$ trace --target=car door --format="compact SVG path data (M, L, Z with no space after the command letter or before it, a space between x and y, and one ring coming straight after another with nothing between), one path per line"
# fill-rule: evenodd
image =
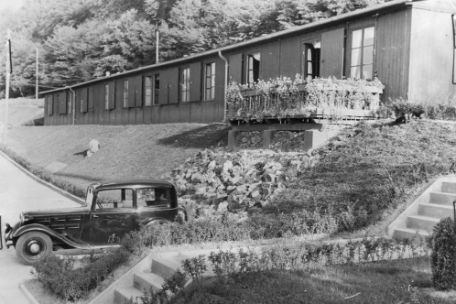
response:
M91 245L103 245L118 244L123 236L129 232L139 228L138 217L133 198L133 189L111 189L100 191L96 194L94 203L86 224L84 228L82 237L84 241Z

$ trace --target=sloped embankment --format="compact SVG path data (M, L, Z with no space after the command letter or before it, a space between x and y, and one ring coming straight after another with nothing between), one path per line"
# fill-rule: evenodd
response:
M327 145L311 154L274 152L261 150L233 153L222 151L205 151L188 160L172 173L172 177L183 196L189 201L197 215L222 213L226 211L241 218L248 217L258 223L281 231L273 236L280 236L286 233L299 234L303 231L325 232L348 231L366 227L379 221L389 212L407 203L415 192L434 176L451 173L456 170L456 125L451 123L439 123L427 121L414 121L407 124L398 125L383 123L371 125L361 123L354 128L345 130Z

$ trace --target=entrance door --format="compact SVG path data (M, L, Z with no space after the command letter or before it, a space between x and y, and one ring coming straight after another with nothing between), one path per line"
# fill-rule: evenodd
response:
M305 79L310 78L315 78L320 76L320 48L321 44L320 41L315 41L311 43L304 43L302 55L302 67L301 71L303 76Z

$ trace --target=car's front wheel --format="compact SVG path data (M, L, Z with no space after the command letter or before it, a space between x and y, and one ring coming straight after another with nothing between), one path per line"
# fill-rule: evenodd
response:
M28 232L19 237L16 243L16 253L18 257L23 263L28 264L33 264L43 259L49 255L52 251L52 241L50 237L46 234L41 232L31 231L33 232Z

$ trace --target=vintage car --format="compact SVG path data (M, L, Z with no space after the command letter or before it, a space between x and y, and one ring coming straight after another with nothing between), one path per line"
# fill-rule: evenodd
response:
M143 226L152 225L166 221L174 221L182 209L178 207L177 196L174 186L169 182L157 180L119 182L90 185L87 190L85 206L72 208L45 210L23 212L18 223L13 226L6 224L5 239L7 247L15 246L17 255L21 261L27 264L32 264L44 258L54 250L74 248L83 249L89 249L118 245L124 235Z

